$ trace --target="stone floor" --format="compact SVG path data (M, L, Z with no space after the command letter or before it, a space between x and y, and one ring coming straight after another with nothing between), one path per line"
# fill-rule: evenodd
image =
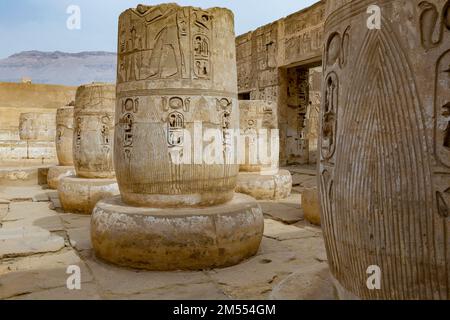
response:
M314 171L309 169L292 168L294 187L292 195L287 199L280 201L262 201L261 206L266 217L264 237L258 255L234 267L194 272L151 272L120 268L99 261L92 252L89 231L90 217L65 213L61 211L56 191L46 190L37 185L19 186L0 185L0 299L278 299L336 299L336 293L330 281L321 229L303 221L300 196L301 188L310 186L315 183ZM78 265L81 270L81 290L68 290L66 286L68 276L66 272L69 265Z

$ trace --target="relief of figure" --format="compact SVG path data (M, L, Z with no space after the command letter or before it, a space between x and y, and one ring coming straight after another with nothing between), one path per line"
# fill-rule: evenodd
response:
M122 119L122 123L124 124L124 147L132 147L133 143L133 135L132 131L133 127L134 117L131 113L128 113L124 115Z
M194 51L197 56L208 57L209 57L209 42L207 38L201 35L196 35L194 41Z
M147 69L146 79L149 79L155 77L166 78L185 73L185 60L180 43L180 36L186 36L187 32L185 27L186 23L183 12L172 14L164 18L165 22L162 29L157 34L155 38L155 42L148 65L144 65L144 69ZM151 34L149 30L146 33Z

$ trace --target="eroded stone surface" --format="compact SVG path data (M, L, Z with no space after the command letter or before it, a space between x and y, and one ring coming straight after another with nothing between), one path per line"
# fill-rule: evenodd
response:
M66 272L68 267L72 265L76 265L80 267L82 276L80 281L84 284L93 280L91 273L73 250L67 249L54 254L36 255L21 258L11 259L2 259L0 262L0 298L5 299L24 294L41 291L66 286L68 274ZM57 299L57 295L53 298Z
M286 170L280 170L275 174L267 174L247 172L240 172L237 179L236 192L247 194L257 199L261 200L265 199L270 200L282 199L288 197L290 194L292 186L292 180L290 172Z
M44 229L36 227L22 227L17 229L9 228L0 228L0 259L17 256L25 256L39 253L52 252L58 251L64 247L64 238L52 234L48 231Z
M304 214L304 218L311 223L320 226L321 224L321 210L320 206L318 188L309 188L304 190L301 195L302 197L302 206Z
M114 178L113 160L114 113L115 107L115 86L111 84L95 83L81 86L77 90L74 111L73 150L73 159L75 168L78 176L84 178Z
M91 224L93 246L97 255L101 258L119 265L154 270L196 270L233 265L256 253L260 244L263 232L263 217L260 207L254 199L246 195L236 194L233 200L223 205L201 208L158 209L130 207L123 204L120 197L104 200L98 203L93 213Z
M55 141L58 160L60 166L73 166L73 133L74 111L74 106L64 106L66 107L58 108L56 115L56 137Z
M48 187L52 189L57 190L59 185L59 182L62 178L70 176L74 176L76 173L75 168L72 166L53 166L55 167L50 167L48 173L47 177L47 181Z
M0 260L0 297L10 299L172 299L256 299L261 298L290 299L297 295L310 297L311 288L300 285L306 283L302 277L310 267L318 272L327 260L320 229L301 222L289 226L269 219L265 220L265 233L257 257L262 257L251 264L237 265L230 270L226 268L223 275L221 268L210 272L162 272L140 271L110 265L96 258L90 246L90 216L82 215L58 213L48 209L46 202L12 202L11 206L10 217L4 226L11 229L32 226L51 231L62 237L67 237L66 247L57 252L5 259ZM77 265L81 266L82 283L80 291L71 291L66 288L67 275L66 270L68 265ZM282 269L273 260L285 261L295 257L297 261L287 262ZM43 192L37 187L31 197ZM327 298L326 294L316 296L322 299ZM288 200L298 204L298 199ZM51 191L49 196L53 197L55 193ZM313 288L321 288L313 284ZM279 205L293 208L283 204Z
M119 191L117 183L115 179L88 179L71 176L60 179L58 190L59 197L62 207L65 212L87 214L91 214L97 202L105 198L111 197L119 194Z
M20 114L19 125L19 131L20 139L26 141L55 141L56 124L55 120L56 116L54 112L52 113L24 113Z

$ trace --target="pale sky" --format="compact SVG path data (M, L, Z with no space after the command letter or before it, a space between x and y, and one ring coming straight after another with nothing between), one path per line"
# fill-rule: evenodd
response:
M117 22L119 14L127 8L134 7L140 3L151 5L160 3L163 1L126 0L0 0L0 37L2 45L0 47L0 59L19 52L28 50L73 52L88 51L116 51L117 41ZM182 5L191 5L205 8L219 6L233 10L235 18L236 35L241 34L300 10L313 4L318 0L180 0L171 2L176 2ZM81 10L81 30L69 30L65 24L69 16L66 11L70 5L78 5Z

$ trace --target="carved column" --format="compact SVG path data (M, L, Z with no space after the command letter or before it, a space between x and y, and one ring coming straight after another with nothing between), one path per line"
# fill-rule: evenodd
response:
M229 129L237 129L239 125L233 15L231 11L222 8L202 9L171 4L154 6L140 6L123 12L119 19L118 75L114 161L121 195L97 202L91 221L91 241L96 256L117 265L152 270L202 270L233 265L257 253L263 235L264 221L262 211L255 199L246 195L234 193L239 166L233 159L233 132Z
M74 106L65 106L57 110L56 117L56 150L59 163L60 166L73 166L73 130Z
M325 41L320 152L320 188L322 208L322 223L331 271L343 292L364 299L449 299L450 249L449 233L450 179L450 17L448 0L410 1L328 0L325 27ZM370 266L378 266L381 271L381 290L370 290L366 283L369 276L366 272ZM366 13L370 5L378 5L381 15L381 29L376 29L376 6L371 14Z
M115 108L115 86L110 84L93 83L88 85L81 86L77 89L74 114L73 153L74 163L78 178L114 178L113 159L114 112Z
M207 10L190 7L181 7L171 4L156 6L140 5L121 14L119 25L116 125L115 140L115 167L123 201L130 205L161 207L222 204L232 199L239 165L227 163L226 151L228 144L227 130L238 128L239 114L237 99L237 78L233 20L233 15L229 10L216 8ZM202 149L212 142L202 141L208 129L216 129L220 134L216 139L222 149L216 164L205 163Z
M54 141L55 137L55 113L21 113L19 121L19 134L21 140L30 141Z
M55 122L55 113L21 113L19 120L19 135L21 140L26 141L26 159L55 159L55 133L56 129Z

